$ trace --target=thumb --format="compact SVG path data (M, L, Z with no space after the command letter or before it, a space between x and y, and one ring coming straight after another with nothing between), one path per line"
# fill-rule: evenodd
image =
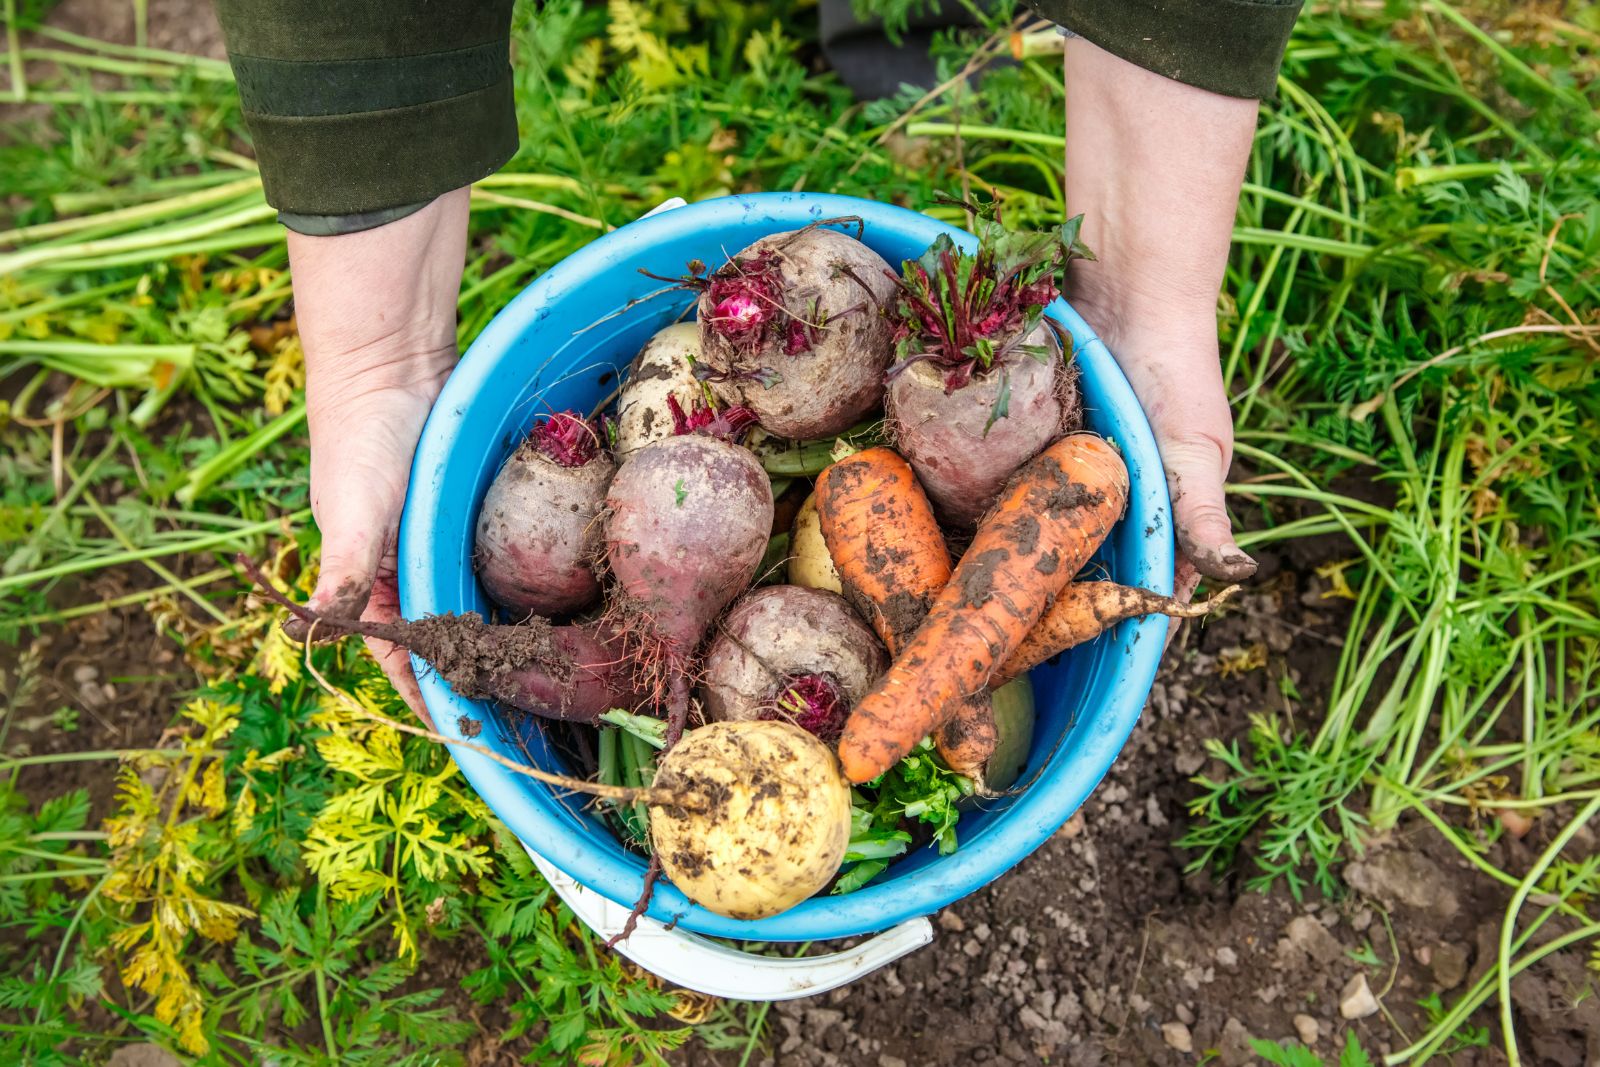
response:
M313 509L322 532L321 564L317 584L306 606L313 611L349 620L362 619L372 595L373 584L385 551L391 547L392 534L381 520L385 509L358 485L341 484L318 497L314 491ZM304 640L309 627L297 617L284 623L285 632L292 638ZM329 630L327 638L336 636Z
M1175 529L1179 549L1200 575L1215 580L1234 582L1245 580L1255 573L1258 564L1235 543L1224 500L1225 452L1218 442L1207 436L1164 441L1162 452L1173 506Z

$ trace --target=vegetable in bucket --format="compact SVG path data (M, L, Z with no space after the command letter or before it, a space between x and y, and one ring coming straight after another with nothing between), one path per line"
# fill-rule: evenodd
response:
M859 890L911 849L958 850L958 824L975 799L1023 790L1035 723L1027 668L1135 613L1202 614L1219 600L1189 607L1141 590L1075 579L1120 518L1129 485L1117 448L1092 434L1061 434L1078 417L1071 365L1041 317L1063 263L1078 250L1069 228L1042 235L1009 235L991 226L974 255L937 241L902 280L852 235L818 224L759 238L709 274L693 268L680 285L698 291L698 320L665 327L633 353L607 424L564 413L538 421L487 497L476 521L496 537L484 555L483 586L517 624L449 614L382 627L290 609L333 630L376 635L411 649L459 692L565 724L555 740L580 774L555 784L607 797L601 813L624 847L649 856L641 914L658 871L701 908L740 920L773 916L819 893ZM935 393L969 413L910 425L914 381L935 370ZM579 475L586 495L559 496L571 517L548 515L557 482ZM937 296L942 310L930 319L916 308Z

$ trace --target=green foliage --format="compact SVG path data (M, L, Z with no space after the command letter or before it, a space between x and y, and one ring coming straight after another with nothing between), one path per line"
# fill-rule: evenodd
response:
M1361 1045L1355 1033L1349 1032L1343 1049L1337 1061L1331 1064L1300 1044L1287 1044L1252 1038L1250 1043L1254 1052L1266 1062L1281 1067L1372 1067L1372 1062Z
M931 826L932 839L943 856L957 849L956 825L960 817L959 804L974 793L974 782L946 767L938 756L931 740L925 738L908 756L867 785L872 797L862 805L870 812L873 828L881 832L898 830L903 819Z
M558 905L437 750L371 725L319 692L264 614L236 621L227 558L308 523L302 355L287 316L287 259L249 162L233 153L247 138L225 65L149 54L111 89L67 61L0 150L0 373L0 639L24 642L68 613L93 614L97 573L133 561L150 572L128 593L180 647L205 688L162 751L116 765L120 800L103 830L76 794L52 799L10 762L0 763L0 923L9 931L0 981L0 1056L16 1062L62 1063L138 1036L203 1053L204 1062L448 1062L461 1058L460 991L428 976L438 954L483 953L466 991L512 1020L495 1038L536 1062L658 1062L704 1014L601 949ZM1407 2L1314 8L1302 17L1250 159L1220 311L1225 373L1239 428L1241 545L1338 535L1350 618L1331 693L1295 693L1297 721L1256 716L1247 737L1210 746L1221 771L1198 782L1186 843L1200 866L1254 865L1252 884L1338 890L1337 864L1403 816L1426 820L1489 877L1520 883L1485 859L1501 804L1550 820L1600 782L1600 503L1598 478L1600 182L1592 12L1504 19L1498 7ZM812 18L800 0L556 3L518 7L514 44L521 150L476 196L457 338L464 346L527 281L603 232L666 199L794 187L868 195L964 225L967 209L939 195L998 205L1011 228L1044 231L1063 222L1061 87L1056 63L1037 58L956 80L981 41L1011 19L1010 4L981 12L982 29L940 34L933 51L947 93L926 101L914 89L861 107L815 66ZM860 810L854 880L899 846L908 814L952 848L955 805L967 788L926 754ZM1582 858L1556 857L1532 878L1542 921L1559 912L1590 927L1597 876ZM371 664L351 647L318 650L316 663L352 701L399 713ZM1483 983L1432 1015L1416 1055L1480 1035L1464 1019L1496 990ZM898 33L923 0L860 0ZM27 705L27 662L3 681L11 706ZM1508 967L1531 950L1512 915ZM717 1031L721 1047L750 1049L755 1036Z

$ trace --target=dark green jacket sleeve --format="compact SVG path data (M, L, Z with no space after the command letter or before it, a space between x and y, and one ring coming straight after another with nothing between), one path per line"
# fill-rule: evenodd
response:
M1302 5L1302 0L1029 0L1036 12L1105 50L1165 77L1224 95L1258 99L1274 97L1277 74L1289 35Z
M509 55L511 0L216 0L248 127L252 133L268 202L290 219L341 216L384 220L490 174L509 159L518 146Z

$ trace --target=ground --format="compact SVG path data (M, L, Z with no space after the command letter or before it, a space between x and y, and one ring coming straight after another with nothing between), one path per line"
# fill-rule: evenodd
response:
M936 943L844 990L772 1009L764 1062L776 1065L1123 1064L1261 1063L1248 1039L1301 1040L1332 1060L1352 1031L1375 1057L1404 1047L1427 1026L1430 996L1458 994L1490 968L1510 891L1483 877L1465 877L1467 862L1421 825L1404 821L1339 869L1340 892L1330 899L1308 886L1299 900L1281 882L1264 894L1245 885L1256 872L1249 845L1229 871L1191 873L1192 854L1173 845L1188 825L1195 777L1219 773L1203 747L1207 739L1244 742L1252 713L1274 711L1303 728L1317 725L1345 623L1345 603L1315 571L1349 550L1311 538L1279 553L1260 553L1263 569L1246 594L1216 620L1185 626L1169 651L1144 715L1117 764L1083 810L1019 867L936 917ZM170 724L178 697L194 682L177 642L157 634L145 609L130 606L52 627L33 645L46 667L40 691L13 718L7 746L13 755L156 745ZM1511 985L1526 1062L1564 1066L1600 1062L1600 1000L1585 996L1584 956L1571 952L1536 965ZM471 1063L494 1063L507 1054L488 1035L505 1025L496 1007L481 1009L456 988L459 978L482 965L482 945L461 938L428 942L415 986L444 985L459 1016L482 1021L485 1034L468 1048ZM182 0L150 0L151 46L220 57L221 41L209 6ZM51 18L61 28L111 39L131 40L132 6L123 0L63 0ZM103 763L24 768L24 789L89 788L96 822L109 810L112 781ZM1451 1063L1504 1063L1490 1014L1480 1011L1463 1030ZM1525 872L1549 840L1538 828L1525 839L1503 836L1488 856L1502 870ZM113 597L145 583L134 569L99 572L89 588L60 590L63 604ZM718 1057L695 1044L674 1057L681 1064L713 1063ZM1580 828L1571 851L1592 854L1597 842ZM20 648L0 648L0 669L13 670ZM55 709L76 710L71 731Z

